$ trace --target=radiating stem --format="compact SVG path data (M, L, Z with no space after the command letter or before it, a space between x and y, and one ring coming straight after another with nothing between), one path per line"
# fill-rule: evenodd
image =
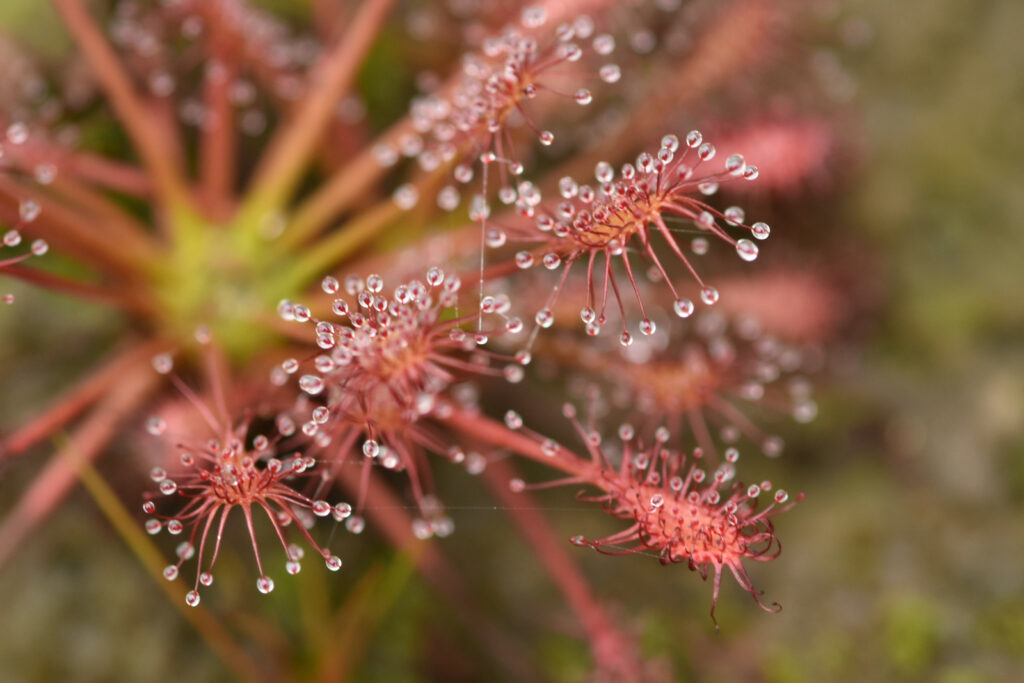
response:
M128 280L135 279L153 264L148 260L146 253L136 253L130 250L129 245L111 240L104 234L101 227L90 221L89 217L48 196L30 193L27 187L9 176L0 173L0 198L5 197L16 207L21 197L32 196L41 208L39 217L32 223L34 232L59 248L66 247L84 262L104 267Z
M367 149L351 160L324 182L307 198L300 202L279 241L284 249L295 249L322 231L344 211L367 194L387 171L376 159L371 148ZM388 139L390 135L385 135L382 139Z
M98 367L63 394L59 400L51 404L38 416L23 426L0 443L0 458L19 453L49 437L103 396L113 391L115 386L126 372L146 362L163 348L157 343L147 343L132 346L115 352Z
M522 657L516 653L517 648L487 616L472 606L463 581L459 581L459 569L444 556L436 544L419 540L412 534L412 521L403 503L379 478L371 473L367 481L367 497L375 503L365 509L372 525L396 548L406 553L419 572L432 587L447 598L457 618L465 624L470 634L488 649L509 672L514 672L516 680L537 680L536 674ZM360 468L343 466L338 473L338 482L353 498L357 497L363 485Z
M203 95L207 114L201 131L202 143L199 147L200 159L199 163L202 198L214 220L224 218L231 206L237 171L237 144L234 108L229 98L229 87L236 75L238 69L225 46L220 24L210 24L206 39L211 60L206 67Z
M376 237L404 213L390 200L386 200L369 210L361 213L354 219L306 250L292 263L284 279L286 290L293 290L303 286L325 274L347 258L355 251Z
M175 154L167 148L161 129L147 110L144 102L137 94L129 76L119 62L116 54L107 41L100 27L92 17L81 0L52 0L72 36L76 41L132 142L143 164L152 176L159 194L170 211L186 208L187 192L179 169L174 166Z
M145 398L157 385L160 378L148 363L138 363L119 376L119 381L103 399L95 405L91 413L71 434L67 442L53 457L24 493L0 525L0 568L30 535L54 510L74 486L76 475L69 453L82 462L90 462L97 458L114 436L121 423Z
M351 88L358 70L395 0L364 0L345 33L339 39L335 47L322 58L311 74L307 97L295 107L293 117L280 126L261 162L239 217L239 225L257 236L265 216L276 213L284 206L300 179L336 111L337 104Z
M501 423L478 413L463 409L454 409L442 420L449 426L462 433L495 447L507 449L519 455L578 478L596 487L603 488L599 474L592 463L568 452L560 446L550 455L543 450L541 443L519 432L512 430Z
M17 279L47 290L66 294L80 301L90 301L105 305L142 318L155 318L159 312L155 302L130 287L107 287L64 277L45 271L22 265L14 265L4 268L3 276Z
M595 661L602 674L616 681L639 681L641 672L638 668L638 659L628 638L618 629L609 615L595 599L586 578L566 553L567 540L557 538L551 529L545 516L540 514L529 493L512 491L508 484L516 475L516 471L508 461L498 459L489 463L484 473L484 481L506 511L545 568L549 577L562 593L586 634Z

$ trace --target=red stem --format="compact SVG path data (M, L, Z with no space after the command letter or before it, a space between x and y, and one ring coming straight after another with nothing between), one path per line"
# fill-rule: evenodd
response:
M605 485L598 469L592 462L581 458L560 446L552 455L545 453L540 443L524 434L510 429L502 423L482 415L465 409L453 408L451 413L442 421L457 431L496 447L507 449L517 454L578 478L598 488L605 489Z
M348 91L354 82L357 71L391 8L395 0L364 0L350 23L346 32L316 66L310 75L308 95L294 108L295 115L281 126L269 144L251 187L258 215L262 216L268 207L272 209L281 206L299 181L302 173L311 157L315 152L323 134L335 114L337 103Z
M514 672L516 680L536 680L536 673L530 670L524 658L516 652L517 648L487 616L473 607L464 587L466 582L459 580L459 568L447 560L436 544L421 541L412 534L412 522L403 503L375 473L365 483L367 497L375 503L364 510L373 524L395 548L407 553L419 572L432 587L447 598L456 615L466 626L470 634L481 641L509 672ZM359 467L341 467L336 481L354 498L358 496L364 484Z
M118 376L118 383L95 407L86 420L73 431L65 444L53 457L21 497L0 525L0 567L16 553L22 543L54 510L78 480L78 463L95 461L116 433L121 422L130 415L157 385L160 377L148 364L137 362Z
M584 630L598 668L608 680L625 681L639 681L640 672L638 659L629 638L618 629L608 614L595 599L586 578L565 551L566 540L556 537L543 515L539 513L530 495L525 492L513 492L508 484L517 475L509 461L499 459L490 462L484 472L485 483L512 519L520 533L532 547L536 556L544 566L550 578L562 593Z
M0 443L0 459L20 453L50 436L105 395L115 390L117 384L127 371L146 362L162 349L157 343L145 343L117 351L98 368L77 383L41 414Z
M89 13L81 0L53 0L54 5L96 76L99 83L133 143L144 165L152 176L156 187L166 204L183 202L187 195L179 169L173 164L177 156L166 144L167 137L161 134L162 126L157 124L144 102L139 96L129 76L122 66L99 26Z

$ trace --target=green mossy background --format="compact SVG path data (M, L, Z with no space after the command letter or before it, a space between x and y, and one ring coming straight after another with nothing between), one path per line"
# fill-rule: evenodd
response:
M809 430L787 434L798 455L782 458L772 476L791 490L807 491L807 500L777 522L785 550L778 561L750 569L756 585L785 606L779 615L764 614L735 586L724 581L716 635L707 616L711 588L683 567L663 568L646 557L605 558L581 551L576 555L602 597L652 659L667 659L680 680L782 683L888 681L988 683L1017 680L1024 667L1024 185L1024 3L992 0L854 0L816 5L870 30L869 42L838 54L856 82L850 137L863 138L865 158L844 183L836 225L874 256L859 275L880 287L880 304L867 337L850 343L840 373L818 382L822 416ZM171 606L83 492L77 492L0 574L0 678L15 681L222 681L232 676ZM463 681L502 678L446 604L370 533L337 544L347 564L337 578L310 564L293 585L261 598L247 582L233 588L225 576L202 600L261 650L278 647L300 681L314 670L319 647L335 648L339 632L325 627L330 611L345 603L358 624L350 658L354 681L428 681L463 671ZM554 588L503 516L458 472L440 483L459 532L443 543L475 600L547 678L577 681L588 671L588 654ZM8 428L109 344L116 329L95 310L15 287L20 305L1 311L0 366L4 371L0 425ZM34 0L4 1L0 7L0 26L38 48L59 51L58 42ZM555 526L568 537L593 515L555 493L541 497ZM27 458L0 466L0 499L6 507L39 465ZM33 339L65 333L81 329L64 358L32 357ZM131 465L124 454L103 465L134 511ZM249 582L244 542L222 560ZM355 584L370 580L370 595L359 599ZM23 306L39 312L22 328ZM374 63L391 68L384 50Z

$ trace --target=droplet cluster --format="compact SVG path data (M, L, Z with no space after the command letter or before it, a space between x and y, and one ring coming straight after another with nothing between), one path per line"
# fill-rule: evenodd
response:
M330 276L321 282L324 292L335 297L330 306L338 322L315 320L305 306L283 301L278 310L285 319L313 323L316 345L322 352L313 359L311 370L298 376L298 386L316 406L300 429L322 449L338 454L331 463L338 467L353 451L386 469L408 471L416 500L425 511L425 449L442 455L452 451L422 420L443 415L449 399L444 394L454 381L468 375L500 376L512 382L522 379L522 365L529 362L529 355L507 358L484 348L493 335L513 335L522 330L522 322L510 315L511 303L506 295L486 296L477 310L458 313L461 279L437 267L428 268L424 278L407 281L386 292L383 278L373 273L364 279L352 275L341 282ZM502 319L502 325L492 331L467 329L481 314ZM280 366L284 374L299 374L300 363L290 359ZM428 519L444 530L446 522Z
M509 26L501 34L486 38L477 52L466 54L462 60L460 80L413 101L410 112L413 130L401 136L393 143L381 145L374 151L378 162L386 166L394 164L402 157L414 158L421 169L429 172L446 165L453 165L452 183L444 186L437 195L437 204L441 209L454 210L461 202L463 193L458 187L472 181L477 174L476 162L499 167L502 201L507 204L514 202L517 194L511 179L523 174L523 165L512 154L510 126L521 119L542 146L550 146L556 141L555 133L540 127L527 113L528 103L542 94L564 96L582 107L592 103L593 95L589 87L569 84L571 80L581 81L582 71L574 73L575 66L587 53L604 63L599 70L601 80L611 84L619 79L618 67L604 59L614 51L615 41L611 34L598 33L591 18L584 15L557 26L552 33L547 23L547 12L540 6L523 10L519 26ZM394 197L401 208L410 208L417 202L408 191Z
M332 503L322 499L311 499L294 487L295 483L313 472L318 465L314 458L298 453L279 458L275 447L266 436L255 436L249 448L243 442L247 429L244 425L221 440L212 440L200 448L179 447L180 472L173 475L161 467L155 467L149 474L159 493L147 495L142 511L149 516L144 527L151 536L165 531L172 536L186 535L176 548L177 561L164 569L163 576L169 580L177 579L184 563L196 558L196 575L193 587L186 595L186 604L194 607L200 603L199 586L212 586L214 566L220 550L222 536L229 517L236 511L244 518L259 573L257 588L262 593L272 592L275 583L265 573L254 524L254 511L259 511L268 519L285 552L287 573L294 575L300 571L304 552L300 546L286 541L291 527L324 561L329 570L338 571L342 561L314 540L309 530L315 518L332 516L337 522L348 518L352 509L346 502ZM156 436L163 435L167 424L159 416L147 420L146 431ZM158 513L165 500L177 503L180 507L168 513Z
M692 299L682 296L654 247L653 236L657 233L699 286L698 300L710 307L720 299L717 290L702 280L674 233L674 221L685 220L699 230L731 245L743 261L754 261L758 255L758 246L750 238L733 238L725 228L743 228L757 241L767 238L771 230L765 222L745 223L745 212L738 206L719 211L701 198L716 193L721 182L738 179L755 180L759 170L737 153L726 158L720 172L707 168L717 151L698 131L691 131L682 142L674 135L665 135L657 152L640 154L634 162L623 164L617 177L611 163L599 162L595 169L596 185L582 184L567 176L558 184L562 200L555 206L517 205L521 213L531 218L543 244L532 251L517 253L516 264L526 269L541 261L548 269L570 269L577 260L587 261L587 294L581 316L588 333L596 336L606 322L609 293L613 294L624 322L619 342L628 347L634 339L625 326L626 311L613 272L613 260L621 263L640 308L639 332L646 337L654 333L656 325L646 312L630 252L639 252L649 259L656 278L665 282L674 297L673 310L678 317L687 318L696 310ZM692 242L694 254L707 252L707 241L702 235ZM558 292L558 288L539 317L546 318ZM596 259L603 254L603 264Z
M577 535L570 540L576 545L591 547L608 554L655 551L663 564L685 562L703 578L713 577L712 618L717 601L722 570L728 568L741 587L752 595L757 603L766 610L775 611L780 607L762 603L743 565L743 560L768 561L777 556L781 549L771 520L803 498L802 494L791 501L788 493L766 481L748 486L736 480L736 466L740 453L732 448L726 451L724 462L710 470L702 467L703 454L697 448L689 464L684 453L666 448L670 433L665 428L657 429L649 446L645 447L630 428L623 430L622 464L612 468L600 447L592 443L588 448L597 450L603 473L602 493L591 498L612 515L630 521L631 525L620 532L596 540ZM758 509L764 497L770 500L765 507Z

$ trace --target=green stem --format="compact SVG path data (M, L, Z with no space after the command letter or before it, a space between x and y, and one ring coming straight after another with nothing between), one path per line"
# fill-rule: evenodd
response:
M351 88L358 70L395 0L365 0L336 46L319 63L309 79L309 95L296 106L293 118L279 128L261 162L236 222L238 229L256 239L262 239L260 232L265 217L277 213L283 208L306 168L335 112L336 104Z
M376 237L403 213L391 200L386 200L347 223L317 243L307 248L296 260L283 277L283 291L296 291L325 274L349 257L354 252Z

